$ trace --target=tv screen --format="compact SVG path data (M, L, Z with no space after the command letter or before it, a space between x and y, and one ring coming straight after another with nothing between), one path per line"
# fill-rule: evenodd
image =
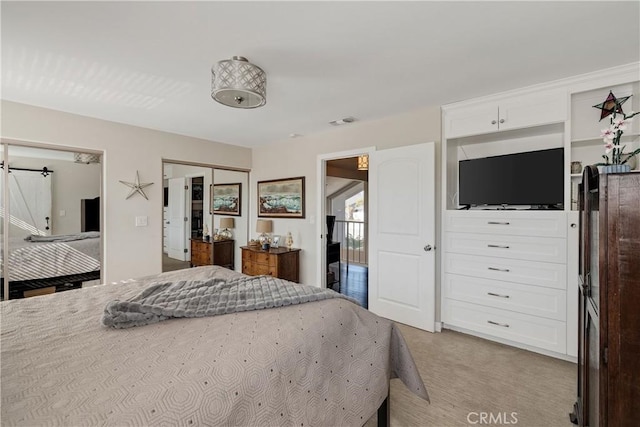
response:
M564 195L564 152L563 148L543 150L459 161L459 205L527 205L546 206L559 205L563 203Z

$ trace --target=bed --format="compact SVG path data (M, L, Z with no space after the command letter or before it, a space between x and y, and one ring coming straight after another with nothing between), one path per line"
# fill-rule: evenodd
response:
M0 303L2 319L1 334L1 417L3 425L262 425L334 426L362 425L380 409L384 415L390 378L399 377L411 391L427 400L427 392L401 334L391 321L381 318L345 299L335 298L295 305L207 317L168 320L153 324L125 329L108 328L100 323L107 302L130 299L157 282L183 280L233 279L243 275L214 265L165 273L114 285L103 285L66 292Z
M100 279L100 232L83 232L72 235L46 236L35 236L34 241L26 240L22 237L9 237L9 299L21 298L35 291L46 288L54 288L58 291L81 287L83 281Z

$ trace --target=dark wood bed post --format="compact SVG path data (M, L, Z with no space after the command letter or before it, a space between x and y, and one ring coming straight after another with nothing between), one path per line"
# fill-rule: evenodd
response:
M380 406L377 413L377 427L390 427L390 395L388 392L387 396Z

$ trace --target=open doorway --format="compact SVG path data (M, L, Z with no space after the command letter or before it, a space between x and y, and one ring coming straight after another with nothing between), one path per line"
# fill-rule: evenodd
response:
M358 163L358 155L327 160L325 165L324 184L325 191L324 208L327 228L326 243L326 283L328 287L355 299L364 307L368 306L368 248L367 240L368 226L367 222L368 212L368 170L362 161Z

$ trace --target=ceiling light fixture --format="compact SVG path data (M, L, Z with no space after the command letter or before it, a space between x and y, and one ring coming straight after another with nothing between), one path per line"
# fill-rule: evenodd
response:
M369 166L369 158L368 154L358 155L357 165L357 169L360 170L368 170Z
M87 153L83 153L75 152L74 154L73 152L74 158L74 162L77 163L87 164L96 163L100 163L100 154Z
M353 117L346 117L346 118L335 120L328 123L334 126L345 125L343 124L353 123L356 119Z
M214 100L224 105L236 108L242 108L247 109L259 107L266 104L266 74L261 68L251 63L245 58L241 56L234 56L229 60L221 60L212 67L212 84L211 95Z

